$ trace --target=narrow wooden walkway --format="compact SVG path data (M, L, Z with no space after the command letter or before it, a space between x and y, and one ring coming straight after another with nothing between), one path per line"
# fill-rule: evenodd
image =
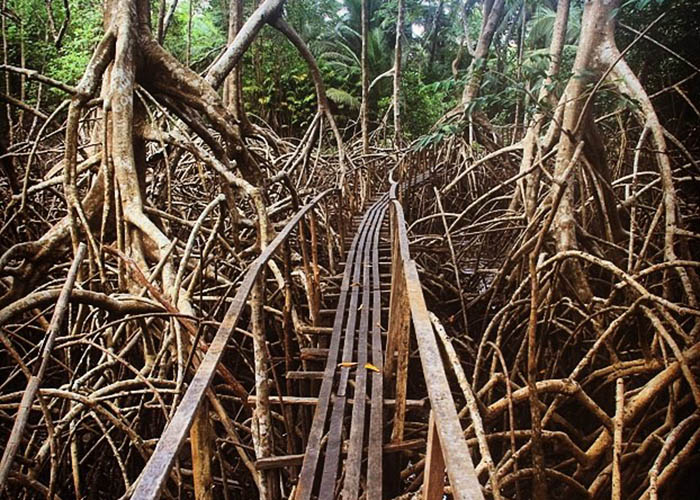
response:
M178 456L187 461L184 448L189 436L194 496L199 500L209 500L215 485L225 483L212 474L210 465L216 458L204 435L216 432L216 426L209 418L208 404L217 408L219 427L234 444L240 440L212 384L216 375L226 382L253 420L253 448L238 448L255 477L262 497L274 499L288 497L300 500L344 498L376 500L390 497L394 486L400 487L398 461L389 458L387 452L425 447L422 473L422 499L443 499L447 480L452 498L460 500L483 500L484 496L472 462L421 287L417 266L411 256L401 200L406 199L410 211L411 194L405 186L415 187L436 175L431 157L418 155L401 162L391 171L389 192L376 197L361 210L368 193L344 201L341 190L327 190L303 205L249 267L216 334L197 364L197 369L129 497L140 500L157 499L170 482L181 488L182 476L172 470ZM290 246L295 244L302 261L301 275L304 281L306 301L297 301L298 310L308 311L303 322L283 321L283 331L271 331L261 319L266 302L264 271L276 254L283 263L286 286L274 292L284 298L284 317L292 316ZM224 365L224 355L240 318L249 309L255 352L255 394L249 394ZM336 264L330 229L324 246L316 219L321 204L327 219L332 212L337 218L337 232L349 242L342 274L322 277L319 252L327 247L327 267L332 270ZM413 420L428 422L426 439L405 440L406 413L411 407L421 412ZM416 345L422 371L412 370L410 387L408 382L411 346ZM281 405L283 425L271 418L270 405ZM284 384L268 382L283 365ZM350 227L346 227L345 215L359 212ZM272 443L275 434L286 439L286 446ZM347 184L364 190L369 183L356 181ZM421 400L408 400L411 388ZM273 340L278 350L276 358L270 350ZM323 317L333 320L332 326L322 324ZM322 310L320 296L329 301ZM398 179L403 179L404 192L399 189ZM289 425L293 414L298 426ZM299 345L290 342L295 333ZM247 456L254 452L254 465Z
M383 195L367 210L355 230L355 235L347 255L324 373L297 488L296 499L306 500L315 495L319 498L336 498L340 489L342 498L358 498L362 486L366 492L368 499L382 499L383 390L382 311L380 269L380 249L386 254L390 249L388 238L382 241L382 227L388 207L388 195ZM344 438L347 438L347 456L341 459ZM353 402L350 416L345 413L351 396Z

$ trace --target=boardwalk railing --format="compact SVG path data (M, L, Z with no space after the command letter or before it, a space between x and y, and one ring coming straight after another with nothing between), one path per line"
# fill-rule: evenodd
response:
M405 158L391 173L391 210L390 215L392 250L391 290L389 324L384 372L386 386L396 370L396 401L391 438L392 442L397 443L403 440L407 378L410 338L410 324L412 323L419 351L423 372L431 407L424 475L423 498L427 500L443 499L445 470L448 477L453 497L457 499L482 500L483 496L463 433L423 294L415 261L411 258L402 204L399 200L399 176L406 180L402 183L405 190L412 189L430 177L433 172L427 166L430 153L425 153L416 160Z
M227 312L194 375L175 412L159 439L156 447L133 490L131 498L141 500L158 498L169 476L180 450L190 434L195 494L197 498L209 498L212 483L211 464L214 451L210 449L211 439L205 436L212 431L212 425L202 407L210 403L221 406L210 390L215 374L220 374L242 401L244 405L250 404L245 391L225 368L221 362L230 339L247 305L251 306L251 322L253 329L256 379L255 414L260 428L269 417L269 388L265 387L270 364L265 346L265 328L261 317L265 302L264 271L275 254L281 251L285 266L283 273L289 274L290 244L294 243L290 237L297 227L297 251L303 259L310 323L316 326L320 300L318 251L324 248L315 213L321 203L326 202L330 205L337 190L329 188L300 209L252 263L245 274ZM261 471L259 488L275 488L273 471ZM328 232L326 240L329 260L333 261L333 246ZM259 443L260 448L256 450L257 458L266 458L264 443ZM287 344L292 334L287 323L284 340ZM284 362L290 362L290 352L286 349ZM335 214L342 216L339 202ZM266 428L267 439L272 433L272 428ZM222 417L221 408L213 408ZM291 281L287 275L287 284ZM332 211L328 208L327 215Z

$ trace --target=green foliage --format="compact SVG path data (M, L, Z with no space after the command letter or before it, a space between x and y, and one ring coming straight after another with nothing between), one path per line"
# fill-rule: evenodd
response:
M70 3L70 19L65 34L58 45L56 41L57 33L65 18L65 14L61 4L51 5L53 16L53 30L47 10L47 3L41 0L13 0L8 3L8 9L17 16L7 16L8 62L14 65L21 65L21 47L23 46L26 66L39 71L52 78L74 85L79 81L88 62L94 47L102 36L102 14L99 0L75 0ZM50 87L44 94L44 102L50 105L67 96L61 92ZM27 100L31 105L35 100L36 84L28 83L26 89L28 96ZM17 78L12 78L13 84L17 85Z
M327 88L327 97L332 101L341 106L346 106L353 110L359 110L361 103L359 99L347 92L343 90L335 88Z
M655 3L658 6L662 6L667 0L628 0L622 4L621 8L631 6L637 10L641 10Z
M538 5L527 26L527 43L534 51L539 49L548 51L555 22L556 15L556 11L547 5ZM575 2L571 2L569 17L567 24L567 30L565 39L565 43L574 44L578 38L581 27L582 6Z
M189 60L194 69L204 69L226 44L228 26L227 23L226 12L222 11L220 6L210 2L194 2L192 6L193 12L191 26L191 40ZM190 0L179 2L166 36L164 45L174 55L183 62L187 60L188 22L189 18Z
M404 126L404 131L409 140L427 132L439 118L456 105L456 90L461 88L461 83L451 78L440 81L425 84L422 80L422 75L417 71L409 70L404 73L402 85L402 103L403 107L402 111Z
M299 134L314 116L316 105L316 96L313 84L305 62L301 59L296 50L284 37L274 30L266 28L263 36L255 42L243 59L243 86L244 100L250 112L264 120L284 134L294 135Z
M354 96L354 100L359 100L361 93L361 27L359 14L360 10L360 2L353 0L344 4L348 7L346 12L340 16L332 34L327 34L318 44L319 59L329 68L334 69L334 75L341 80L336 88ZM388 32L377 23L371 23L368 35L368 65L370 69L370 81L393 66L393 44ZM388 81L378 83L379 96L385 96L391 93L391 87ZM377 20L375 3L370 2L370 12L375 12L370 16ZM378 106L378 113L386 106ZM376 100L378 95L371 96Z
M443 124L434 131L428 134L421 136L412 146L412 150L416 151L420 151L436 145L449 138L462 133L464 130L464 122L460 122L458 123L451 123Z
M464 49L455 79L451 65L464 38L460 1L404 0L402 110L405 139L426 136L420 141L437 140L455 131L448 128L429 132L437 120L458 103L472 62L468 51ZM485 112L494 125L513 125L517 106L520 122L524 109L527 114L548 103L536 103L550 61L548 50L555 19L555 0L508 0L485 69L480 96L469 108ZM70 0L70 22L60 45L53 42L65 14L59 0L7 0L8 63L20 65L20 48L23 44L26 66L74 86L79 80L102 33L102 0ZM341 126L355 123L360 105L361 0L296 0L285 5L285 16L316 55L333 110ZM287 39L267 26L242 60L244 97L248 110L288 135L300 135L316 110L315 90L305 63ZM166 37L164 46L182 62L188 60L194 71L203 72L226 44L229 0L205 1L180 0ZM621 22L642 31L663 11L667 15L648 35L666 44L683 57L695 62L700 19L700 4L695 0L624 0L617 14ZM393 67L397 0L370 0L369 64L371 80ZM670 75L686 74L691 68L655 45L642 39L625 55L629 63L643 77L645 86L653 91L668 87ZM570 75L580 30L583 1L572 1L560 73L550 85L554 95L559 95ZM377 126L392 103L392 78L384 78L372 88L369 104L371 123ZM476 1L465 23L472 46L477 39L482 22L482 2ZM608 109L633 105L609 94L603 88L595 103ZM61 91L45 90L43 108L49 109L66 96ZM616 33L620 48L632 42L636 35L620 27ZM36 97L37 83L26 83L27 100L31 105ZM11 94L18 95L20 78L11 74ZM244 16L249 16L258 3L246 2ZM672 107L669 94L660 95L658 102ZM432 32L440 3L442 7L437 33ZM151 2L154 26L159 3ZM527 19L524 33L520 33L523 8ZM432 63L428 64L434 39L436 43ZM47 4L51 9L54 23L50 23ZM518 57L521 38L523 42L522 58Z
M56 57L47 60L47 75L74 84L80 79L91 56L93 49L103 35L102 24L102 11L98 8L99 2L87 0L82 0L71 4L71 13L79 22L71 21L64 43L57 51Z

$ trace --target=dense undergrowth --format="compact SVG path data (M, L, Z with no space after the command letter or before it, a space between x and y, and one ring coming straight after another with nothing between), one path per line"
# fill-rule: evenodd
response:
M403 75L391 89L397 2L368 2L367 58L362 64L361 2L264 2L260 8L267 27L243 25L257 5L182 4L173 11L145 1L115 0L101 6L80 1L52 14L36 2L8 2L3 8L3 77L0 154L0 442L7 442L28 380L35 369L58 295L79 242L87 243L89 253L36 400L13 467L7 470L8 495L19 498L118 497L131 490L203 352L198 343L210 341L248 266L305 201L326 188L337 188L343 200L318 208L320 265L326 274L336 273L343 242L337 214L361 211L366 185L385 188L388 171L398 160L407 179L428 169L433 174L404 200L412 246L438 335L443 340L466 435L487 498L693 498L700 490L696 477L700 431L698 368L700 363L698 143L697 6L692 2L627 2L405 1ZM278 448L262 450L247 395L254 391L258 374L253 317L245 316L216 384L222 400L210 408L217 432L217 485L229 484L233 498L255 496L264 488L253 462L261 453L284 454L292 435L301 442L308 410L296 412L292 432L282 413L273 413ZM266 320L271 332L309 327L309 310L291 309L286 296L311 304L307 256L299 240L291 242L290 262L277 255L268 271ZM406 497L418 494L422 478L420 451L405 454L400 484ZM368 141L359 140L363 65L375 83L366 95ZM182 458L179 487L166 495L190 497L191 464ZM270 336L271 360L289 354L280 339ZM395 134L392 117L398 102L404 134ZM285 493L294 487L293 469L280 476ZM424 436L424 414L411 423L416 436ZM293 352L310 343L298 334ZM280 362L268 371L282 377Z

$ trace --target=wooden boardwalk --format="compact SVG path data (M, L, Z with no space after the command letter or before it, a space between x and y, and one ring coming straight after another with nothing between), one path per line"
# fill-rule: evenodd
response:
M255 443L255 465L261 497L273 499L287 496L299 500L343 498L386 499L398 483L397 451L425 446L422 497L430 500L443 498L446 485L453 499L483 499L482 487L477 478L449 386L448 380L424 298L416 264L411 260L399 185L392 177L406 177L399 167L393 171L389 190L368 202L366 195L350 224L339 221L339 232L348 244L342 273L320 278L319 248L323 248L315 213L321 203L329 204L335 191L323 192L300 209L248 269L215 336L197 366L197 370L130 496L137 500L158 498L170 480L180 481L172 469L189 437L195 497L209 500L214 482L210 465L214 456L201 437L211 425L202 409L213 404L230 436L236 436L211 385L216 375L222 377L252 410L254 425L263 430ZM264 270L276 254L284 253L285 273L289 273L289 246L296 229L308 299L305 305L311 325L294 325L295 334L313 337L312 346L299 346L297 357L290 356L291 327L287 321L284 333L284 386L275 379L276 392L266 380L272 360L263 321L255 325L265 306ZM250 305L256 367L256 394L247 394L222 364L223 354L239 320ZM411 408L422 413L429 424L426 439L405 440L406 413ZM423 399L408 400L409 352L412 344L418 348L424 380L410 382L414 393L424 387ZM271 446L274 422L270 417L270 406L280 406L286 430L287 454L279 454L280 446ZM413 186L430 178L431 171L413 172L404 184ZM296 439L289 421L293 412L301 417L302 439ZM293 487L287 492L279 491L283 472ZM336 308L321 309L322 288L327 304L334 303ZM328 239L330 269L334 267L333 249ZM292 299L291 291L285 290L288 306ZM340 213L344 207L339 199L335 211ZM332 326L322 326L323 319L332 320Z
M361 474L367 491L367 498L382 498L383 371L381 282L379 269L381 229L387 210L388 196L384 195L366 211L357 228L348 253L337 305L328 355L295 498L309 500L317 489L319 498L335 498L339 485L338 473L342 472L342 498L358 498ZM353 399L349 429L344 415L351 392ZM341 462L341 451L344 435L348 436L347 457ZM322 437L327 436L322 460ZM384 251L389 249L389 242L384 240ZM366 469L363 475L363 458L366 458ZM348 387L352 377L352 390Z

